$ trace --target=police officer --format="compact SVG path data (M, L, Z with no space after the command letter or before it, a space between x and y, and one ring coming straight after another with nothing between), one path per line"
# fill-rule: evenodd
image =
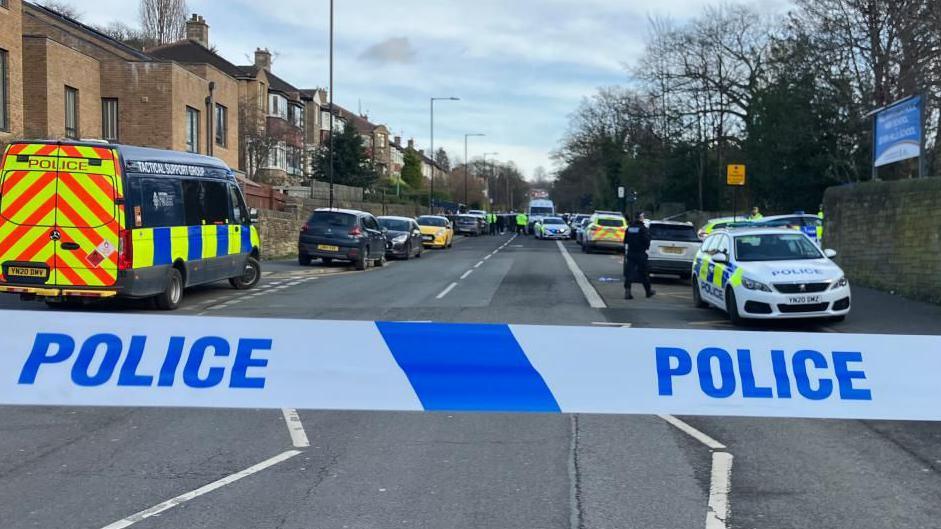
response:
M497 216L495 213L491 212L487 214L487 218L489 230L489 234L492 236L497 234Z
M763 219L763 216L760 211L758 207L757 206L752 208L751 215L746 219L749 221L757 221Z
M527 215L524 213L518 213L516 216L517 233L524 235L526 234L527 221L528 223Z
M633 299L631 288L635 274L640 276L640 282L644 286L647 298L654 296L656 292L652 289L649 274L647 252L650 246L651 238L645 223L645 214L640 211L629 225L625 233L625 254L623 271L624 277L625 299Z

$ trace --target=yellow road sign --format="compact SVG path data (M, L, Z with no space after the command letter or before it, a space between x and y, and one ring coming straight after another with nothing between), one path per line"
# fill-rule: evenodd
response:
M734 186L744 186L746 182L746 166L743 164L729 164L727 167L727 185Z

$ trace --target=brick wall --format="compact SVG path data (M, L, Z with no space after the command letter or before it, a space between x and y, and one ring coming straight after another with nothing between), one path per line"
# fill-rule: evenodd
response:
M837 261L853 282L917 299L941 303L941 195L941 178L918 179L886 182L870 182L848 186L829 188L824 196L825 225L824 246L838 251Z
M25 101L24 127L26 136L34 138L65 138L65 91L67 86L78 89L78 138L97 138L101 136L101 99L99 63L96 59L44 37L27 36L22 39L24 60L23 75L25 85L29 87L29 97Z
M213 114L213 138L211 138L213 145L212 155L221 159L229 166L235 168L239 168L238 149L238 120L239 88L237 80L209 65L203 64L181 65L187 70L198 76L198 80L190 79L184 78L183 82L174 85L174 90L182 90L183 98L192 104L197 98L201 106L195 107L201 111L201 139L200 152L206 154L206 142L207 126L205 112L205 99L208 95L208 82L215 82L213 96L215 103L223 106L227 109L228 123L225 146L218 145L215 141L215 120Z
M0 48L7 52L9 73L8 98L9 126L7 130L0 130L0 145L22 136L23 132L23 87L22 72L23 68L22 51L22 0L9 0L8 9L0 8Z
M262 244L262 255L263 259L286 258L292 258L297 256L297 242L300 229L304 223L315 209L328 206L320 199L302 199L290 198L285 212L266 210L259 210L259 221L257 225ZM367 211L377 216L384 215L391 215L413 217L420 212L413 206L395 205L361 202L339 201L337 207Z

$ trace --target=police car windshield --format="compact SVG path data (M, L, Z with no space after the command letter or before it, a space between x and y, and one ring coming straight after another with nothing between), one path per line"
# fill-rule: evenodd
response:
M404 220L398 219L379 219L381 226L391 231L409 231L409 222Z
M542 223L548 225L560 225L565 223L560 218L554 217L551 217L543 219Z
M441 227L446 227L448 222L444 219L439 217L432 217L424 216L417 219L418 224L422 226Z
M735 245L736 257L738 261L774 261L819 259L823 257L820 251L811 241L801 234L765 234L761 235L751 235L735 237Z

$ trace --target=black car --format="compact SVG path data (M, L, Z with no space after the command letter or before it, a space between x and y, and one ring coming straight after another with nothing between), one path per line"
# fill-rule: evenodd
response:
M407 260L413 257L421 257L423 249L422 234L416 221L412 218L389 216L377 217L381 227L386 230L387 243L386 252L387 257L401 258Z
M456 215L453 220L453 224L455 234L460 234L474 236L482 235L483 231L480 218L474 215Z
M371 261L377 266L384 266L386 257L386 236L376 217L369 213L355 210L335 209L324 208L315 211L301 229L298 246L299 264L303 266L309 265L314 258L321 258L324 264L328 264L335 260L352 261L359 270L365 270Z

